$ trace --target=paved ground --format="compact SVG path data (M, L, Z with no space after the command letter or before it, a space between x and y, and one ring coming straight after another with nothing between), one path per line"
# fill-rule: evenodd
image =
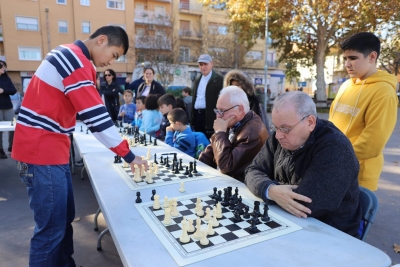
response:
M19 180L15 160L9 159L0 159L0 267L19 267L28 266L29 241L33 231L34 224L25 185ZM400 263L400 254L393 251L393 244L400 244L400 213L399 209L400 189L400 182L399 178L400 170L399 164L400 160L400 123L398 123L384 151L385 157L385 164L379 184L379 189L376 193L380 203L380 208L376 220L369 233L366 242L386 252L394 263ZM75 251L74 258L78 266L90 267L95 266L119 267L123 265L109 233L102 239L103 251L99 253L96 249L98 233L93 231L93 218L98 206L90 182L85 173L85 180L80 180L80 168L77 168L73 179L76 207L76 220L73 224ZM100 231L106 228L104 220L100 214L99 219L99 227ZM328 114L320 114L320 118L326 118ZM4 135L3 140L4 144L6 139Z

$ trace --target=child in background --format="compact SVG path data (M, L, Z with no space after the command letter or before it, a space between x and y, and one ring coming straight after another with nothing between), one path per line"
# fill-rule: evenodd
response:
M132 126L136 126L140 128L142 123L143 113L142 113L145 109L145 101L146 97L145 96L141 96L136 99L136 111L134 117L134 119L131 124Z
M163 141L164 141L166 134L166 128L171 125L170 124L167 117L168 113L175 108L176 108L176 99L173 95L168 93L169 94L165 94L158 99L158 104L160 111L161 112L163 116L162 121L160 127L160 133L158 137L157 135L157 138Z
M191 129L187 124L187 117L186 113L183 109L179 108L175 108L169 112L167 116L170 124L166 129L166 137L165 142L169 145L176 148L192 157L195 157L196 143L195 137Z
M188 122L190 123L191 114L192 104L191 88L187 87L186 87L182 89L182 97L186 107L186 112L188 115Z
M121 106L119 112L118 116L118 120L122 120L123 123L132 123L133 119L134 120L136 109L136 105L132 103L133 97L133 92L130 90L128 89L124 91L123 98L125 102L125 104Z
M143 110L142 115L143 115L142 119L142 123L140 127L139 128L140 131L145 132L155 137L157 132L159 131L162 118L162 116L159 110L158 111L158 106L157 101L159 96L157 95L148 95L145 101L145 110Z

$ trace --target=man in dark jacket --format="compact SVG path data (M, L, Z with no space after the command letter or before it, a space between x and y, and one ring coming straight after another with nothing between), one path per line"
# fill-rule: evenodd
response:
M213 122L215 118L215 114L212 110L215 108L219 93L223 87L223 76L212 70L213 64L211 56L207 54L204 54L199 56L198 62L201 74L200 78L195 81L193 87L193 95L191 120L193 130L197 132L202 132L209 138L214 133L213 126Z
M205 151L200 154L199 160L210 166L215 168L218 166L220 171L244 183L244 172L247 167L260 150L268 137L268 133L259 116L250 110L249 102L245 92L240 88L236 86L228 86L221 90L216 107L215 112L217 116L213 126L215 131L211 138L211 144L206 147Z
M360 225L361 215L361 205L359 201L359 193L358 176L359 164L350 142L344 134L331 123L317 118L315 104L308 95L300 91L293 91L281 95L275 100L272 112L272 134L246 171L245 182L250 191L257 196L265 200L269 199L274 201L284 209L298 217L313 217L350 235L357 237L357 231Z

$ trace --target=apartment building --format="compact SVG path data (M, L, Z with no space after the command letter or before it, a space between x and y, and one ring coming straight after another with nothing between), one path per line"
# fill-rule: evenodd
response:
M148 63L149 56L153 56L152 60L168 61L176 65L171 75L171 85L190 86L192 81L198 70L196 60L201 53L208 53L214 57L216 68L224 74L232 68L239 68L243 70L261 87L264 83L264 69L266 55L268 61L268 70L271 78L269 84L279 83L284 77L284 73L276 62L277 56L275 51L269 49L265 55L265 41L261 39L249 52L243 52L235 40L235 35L229 31L228 19L224 10L216 10L203 6L196 0L42 0L13 0L11 5L9 0L0 0L0 55L7 63L10 77L24 88L43 59L52 48L60 44L73 42L78 39L85 40L98 28L105 25L119 25L126 30L130 38L131 45L127 55L119 59L112 67L116 72L121 84L133 72L133 77L141 75L141 66ZM103 72L105 68L98 68L99 73Z

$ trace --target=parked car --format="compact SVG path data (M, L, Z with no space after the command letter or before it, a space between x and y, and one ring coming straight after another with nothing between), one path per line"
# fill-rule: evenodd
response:
M22 101L22 97L21 93L18 92L16 93L15 94L10 96L11 100L13 105L14 113L17 114L19 113Z

